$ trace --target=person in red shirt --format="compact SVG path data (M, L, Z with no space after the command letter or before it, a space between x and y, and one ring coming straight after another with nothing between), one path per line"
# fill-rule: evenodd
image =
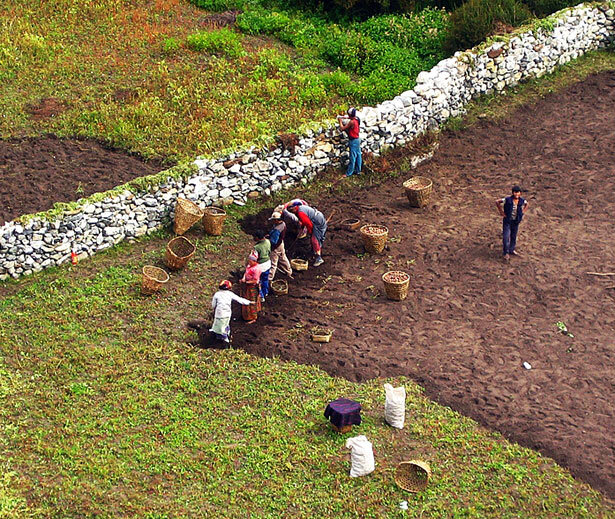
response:
M321 266L324 262L321 255L323 242L324 242L327 229L327 222L323 214L319 211L309 206L296 204L289 207L289 211L293 213L299 220L301 225L306 229L311 241L312 248L316 258L314 262L314 266Z
M360 174L362 167L362 159L360 143L360 120L356 115L356 108L349 108L348 112L347 112L349 119L339 116L338 119L340 130L346 132L348 136L349 156L349 162L346 174L346 176L350 176L354 174Z
M244 319L249 325L256 321L258 313L261 309L261 304L259 290L259 284L261 272L258 262L258 256L252 252L248 258L246 270L240 281L240 290L241 296L254 304L247 306L242 306L242 315Z

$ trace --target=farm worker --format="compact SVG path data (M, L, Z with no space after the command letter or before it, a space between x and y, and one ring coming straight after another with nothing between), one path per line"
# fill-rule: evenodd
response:
M271 244L271 252L270 256L271 262L271 268L269 276L269 281L273 280L279 264L281 271L285 273L288 277L292 279L292 268L286 254L284 240L286 232L286 225L282 219L282 212L274 211L269 219L274 224L273 228L269 231L269 240Z
M319 211L306 205L296 204L289 207L289 211L293 213L299 220L301 224L306 228L307 232L311 237L311 245L316 258L314 262L314 266L322 265L324 262L321 255L322 245L324 241L327 229L327 223L323 214Z
M290 201L284 204L279 205L275 208L274 212L278 212L282 213L283 217L290 220L298 226L298 234L299 238L304 238L307 234L307 230L303 227L301 225L297 217L293 213L288 210L289 207L298 203L300 205L309 205L307 202L301 199L297 198Z
M209 331L219 340L229 343L230 338L231 303L235 301L242 305L247 306L253 304L250 300L238 296L231 291L232 287L232 283L228 280L224 280L219 284L219 289L214 295L212 299L212 308L214 311L214 321L212 326Z
M356 109L351 107L347 112L349 119L342 116L338 116L338 121L341 131L345 131L348 135L349 157L349 164L346 172L346 176L350 176L354 174L360 174L362 167L362 159L360 143L360 120L356 115Z
M266 237L266 232L260 229L254 233L253 237L255 241L254 251L257 257L257 261L261 272L260 277L260 294L261 302L264 302L269 292L269 277L271 266L270 256L271 250L271 243Z
M246 269L244 275L241 280L241 296L255 304L242 307L242 315L244 319L249 324L254 323L261 308L259 293L259 283L261 275L261 271L258 262L258 256L253 252L248 258Z
M504 261L508 261L511 255L516 256L520 255L515 250L518 228L524 214L528 209L529 205L527 201L521 197L521 189L518 185L512 186L512 195L495 201L496 206L500 215L503 219L503 255Z

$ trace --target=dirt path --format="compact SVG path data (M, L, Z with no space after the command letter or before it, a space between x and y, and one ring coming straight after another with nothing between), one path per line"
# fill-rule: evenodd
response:
M136 156L120 150L111 149L93 140L80 140L62 139L52 136L37 138L0 140L0 226L17 216L44 211L51 208L55 202L67 202L99 192L105 191L135 178L156 173L165 168L160 161L145 162Z
M271 297L257 325L236 327L235 342L251 353L320 365L330 373L357 380L380 376L409 375L421 383L432 397L504 433L507 437L545 453L609 496L615 498L615 370L615 279L587 276L586 271L614 271L615 157L615 74L601 74L521 110L509 121L483 123L463 133L444 133L435 159L417 171L434 179L435 197L426 209L410 209L401 195L401 180L350 194L343 200L321 199L315 204L328 214L335 205L341 214L390 227L389 251L378 257L364 255L359 234L331 228L325 246L325 266L298 275L288 296ZM493 204L496 197L507 195L513 182L522 184L532 207L521 227L518 249L523 255L504 264L501 259L501 224ZM381 274L390 269L407 270L412 276L410 297L404 302L390 302L383 295ZM335 329L331 344L316 344L309 341L309 328L322 323ZM575 338L559 334L554 323L564 321ZM264 214L245 223L251 228ZM523 368L524 360L532 365L531 371Z

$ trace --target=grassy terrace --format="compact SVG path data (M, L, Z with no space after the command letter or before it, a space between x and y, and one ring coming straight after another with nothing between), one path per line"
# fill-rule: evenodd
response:
M0 113L0 138L53 133L63 136L93 137L144 155L171 159L188 158L233 146L300 126L303 122L323 119L351 101L338 95L336 72L328 70L325 61L297 55L295 51L273 39L232 33L232 38L213 43L216 50L194 50L201 47L188 45L188 36L207 28L206 12L181 0L7 0L0 3Z
M408 388L407 426L400 432L383 424L383 379L358 385L328 376L317 368L252 357L240 351L207 351L187 346L190 336L183 326L187 319L206 316L213 285L240 262L249 243L235 222L240 215L277 203L273 199L234 209L224 237L203 239L195 230L199 253L187 271L173 275L167 293L151 299L139 296L139 266L159 260L169 235L165 233L109 250L75 267L62 267L0 286L0 393L4 399L0 411L0 517L129 517L164 518L197 517L499 517L615 517L613 505L545 457L514 444L422 396L421 389L409 380L394 380ZM349 479L349 463L343 437L330 431L322 415L326 402L344 394L363 402L365 422L356 432L366 434L374 444L378 470L367 478ZM479 117L509 114L514 107L598 71L615 68L613 54L595 53L547 78L522 86L504 99L487 99L472 106L464 125ZM414 497L397 489L391 477L397 462L415 457L431 461L434 480L426 492ZM313 198L328 189L340 194L375 179L362 178L333 185L329 176L298 193ZM409 500L409 511L399 510L400 500Z

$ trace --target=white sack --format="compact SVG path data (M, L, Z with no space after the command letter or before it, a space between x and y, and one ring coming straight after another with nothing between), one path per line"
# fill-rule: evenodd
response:
M402 429L404 425L405 417L405 407L406 391L404 386L395 388L390 384L385 384L384 387L386 395L385 406L385 419L388 424L395 428Z
M366 475L374 471L375 465L372 447L372 443L367 440L366 436L360 435L346 440L346 448L351 448L351 464L350 477L357 477Z

